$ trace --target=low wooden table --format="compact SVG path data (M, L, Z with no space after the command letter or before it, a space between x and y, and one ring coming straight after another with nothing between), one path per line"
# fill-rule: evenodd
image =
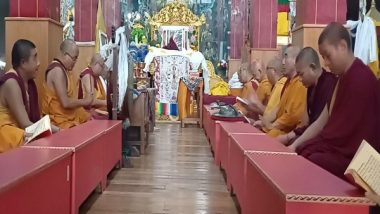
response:
M71 151L71 173L72 181L71 186L72 190L71 201L71 213L74 214L78 213L79 207L91 193L92 191L98 187L102 190L106 188L107 176L114 166L121 163L121 134L122 130L121 121L93 120L72 128L60 132L45 138L40 139L25 146L22 148L32 148L38 150L44 149L59 150L64 150Z
M269 155L247 154L247 167L245 193L246 202L242 208L242 214L262 213L269 214L362 214L368 214L370 201L364 197L364 193L356 187L337 177L300 156L292 155Z
M181 121L181 127L184 128L186 124L199 124L200 126L200 128L202 128L203 114L203 86L203 80L198 86L196 90L193 92L196 99L197 109L196 113L194 113L186 118L183 118Z
M282 144L278 142L274 139L266 135L239 134L232 134L231 137L229 162L227 168L228 168L227 183L232 186L233 192L235 193L238 200L242 208L244 207L247 202L244 192L245 190L245 182L252 182L249 180L245 181L246 175L245 177L246 172L247 162L246 155L251 153L256 154L263 154L269 156L290 155L295 156L296 154Z
M28 213L49 214L53 213L58 214L66 214L70 213L71 185L72 180L71 167L71 160L72 152L68 150L60 150L38 149L25 148L21 147L0 155L0 213L5 214L21 214Z

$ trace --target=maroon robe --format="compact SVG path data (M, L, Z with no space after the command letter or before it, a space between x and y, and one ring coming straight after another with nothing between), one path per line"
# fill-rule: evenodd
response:
M7 80L11 79L15 79L17 82L20 88L22 95L23 102L30 121L34 123L38 121L41 117L38 100L38 94L36 85L33 79L29 80L28 83L28 88L29 102L28 102L26 90L23 79L18 75L12 72L6 72L0 79L0 86L4 84Z
M308 87L307 100L307 111L309 119L309 124L313 123L318 119L327 103L329 107L329 105L338 79L333 73L327 72L323 69L321 76L319 77L317 85L313 87ZM305 126L294 130L294 133L298 136L302 135L304 131L309 127Z
M92 76L94 80L93 83L95 90L99 89L98 88L98 86L97 82L99 78L100 77L95 76L94 72L93 71L90 67L87 67L80 75L79 82L78 95L78 99L83 99L84 97L84 95L82 85L82 80L81 80L84 76L89 75L91 75Z
M380 149L380 91L379 83L370 69L359 59L356 59L352 65L344 75L340 77L339 84L334 105L328 122L319 135L305 143L297 149L297 153L303 156L339 177L344 178L344 172L352 159L362 141L365 140L373 146L378 152Z

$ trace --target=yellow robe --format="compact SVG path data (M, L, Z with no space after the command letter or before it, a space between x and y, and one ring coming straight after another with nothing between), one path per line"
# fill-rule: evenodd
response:
M95 88L95 99L100 100L106 100L107 96L106 92L100 79L101 78L93 78L96 82L97 88ZM83 86L79 86L82 87L82 92L84 93L83 97L86 97L86 91L84 87ZM107 107L102 107L100 108L96 108L105 111L107 110Z
M63 129L67 129L86 122L91 118L89 113L85 109L81 107L72 109L67 109L63 107L60 101L58 96L55 91L49 88L45 81L43 84L44 95L42 99L42 111L43 115L49 115L52 123L57 126ZM72 98L76 98L75 88L75 82L72 77L69 73L65 71L67 83L67 93L68 97Z
M183 119L189 117L187 116L191 114L191 106L190 99L191 95L190 92L187 87L183 82L184 81L180 81L179 85L178 94L178 104L179 120L182 121Z
M18 147L22 145L24 141L24 130L19 128L17 123L10 111L6 108L2 106L0 106L0 153L4 152L13 148L14 148Z
M191 104L191 96L192 96L190 91L182 80L181 80L179 84L178 93L178 99L177 97L178 103L178 107L179 119L180 121L185 118L191 117L195 117L197 115L193 115L194 113L194 106L192 102ZM201 89L203 89L203 83L202 81L198 87ZM198 106L198 110L199 109L202 107ZM196 99L196 97L193 97L193 99ZM202 93L204 92L199 92Z
M241 98L246 99L248 99L249 95L253 95L252 94L256 95L256 90L258 89L254 89L253 85L254 85L258 86L258 82L256 80L252 80L244 84L241 94ZM235 109L241 112L245 115L247 115L249 111L249 110L244 107L241 103L238 102L234 104Z
M267 105L269 98L271 94L272 89L272 85L266 77L265 79L261 81L256 92L259 99L263 105Z
M273 88L270 96L266 107L264 113L264 117L277 108L280 102L281 97L281 93L285 84L287 80L287 78L286 77L283 77L278 80Z
M280 100L279 109L277 113L277 118L274 122L278 125L273 129L268 132L268 136L276 137L283 134L288 133L294 129L301 121L305 112L307 103L307 90L302 83L300 77L297 76L291 80L290 80L289 84L285 90L283 95Z

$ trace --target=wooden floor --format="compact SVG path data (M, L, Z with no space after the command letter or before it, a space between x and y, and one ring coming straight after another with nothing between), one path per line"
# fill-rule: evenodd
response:
M225 182L220 171L213 162L213 158L210 149L209 145L206 140L203 130L196 128L187 128L181 129L179 124L158 124L159 130L154 132L150 138L150 145L148 149L148 153L144 156L139 158L133 159L134 169L122 169L114 172L113 178L105 192L101 195L94 193L85 203L81 208L81 213L98 214L162 214L166 213L175 214L233 214L237 213L235 205L226 188Z

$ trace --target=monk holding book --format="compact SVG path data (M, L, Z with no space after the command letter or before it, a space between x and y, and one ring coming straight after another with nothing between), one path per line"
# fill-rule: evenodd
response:
M38 93L34 79L36 76L40 63L38 57L36 46L31 41L25 40L18 40L14 45L12 51L12 64L13 68L4 74L0 79L0 153L22 145L27 139L30 136L34 133L25 133L24 129L30 126L40 119L40 111L38 101ZM52 126L52 131L55 132L59 130L56 126Z
M345 170L354 156L362 141L366 140L376 151L380 151L380 92L379 83L372 71L359 59L354 56L351 47L351 38L347 30L340 23L331 23L324 29L319 38L319 51L331 71L339 77L338 82L335 88L330 104L325 108L320 117L316 122L321 129L320 133L316 132L311 138L296 149L297 153L301 155L337 176L344 177Z

